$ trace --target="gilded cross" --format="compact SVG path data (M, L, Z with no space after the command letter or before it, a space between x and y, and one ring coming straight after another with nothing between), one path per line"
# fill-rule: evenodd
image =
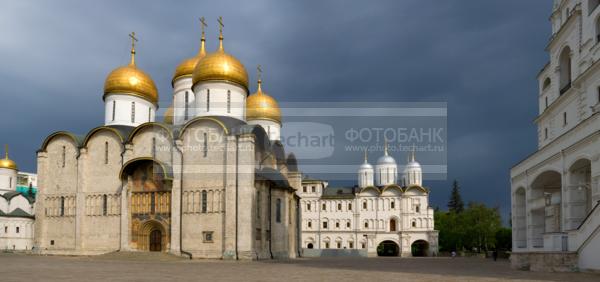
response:
M204 29L207 25L205 21L205 19L206 18L203 17L199 18L199 20L201 24L202 34L204 35L205 32Z
M262 70L261 65L258 65L257 67L258 75L258 79L261 80L263 70L262 72Z
M224 26L223 21L221 16L219 16L217 21L218 21L219 25L219 29L221 36L222 34L222 30Z
M129 34L130 39L131 37L132 43L132 48L133 50L135 46L135 42L139 41L138 40L135 36L135 32L131 32L131 34Z

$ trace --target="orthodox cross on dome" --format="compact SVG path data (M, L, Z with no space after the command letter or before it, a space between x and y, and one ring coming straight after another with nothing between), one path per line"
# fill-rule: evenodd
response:
M130 37L132 42L131 53L131 60L130 65L135 65L135 42L139 41L138 40L135 36L135 32L131 32L131 34L129 34L129 38Z
M221 16L219 16L217 20L219 25L219 42L220 40L219 46L219 50L223 50L223 28L224 26L223 21Z
M207 25L204 17L199 18L199 19L201 27L202 36L201 37L201 44L198 56L204 56L205 54L205 28Z
M388 147L387 138L384 138L384 155L386 155L387 157L388 153Z
M364 162L365 164L368 163L367 157L368 151L368 149L365 149L364 154Z
M263 73L261 66L262 65L258 65L257 67L258 79L257 84L258 82L258 91L256 92L261 93L262 76L262 71Z
M206 18L202 17L200 18L199 19L199 20L201 24L202 37L204 38L205 32L205 27L207 27L207 25L205 21L205 19Z
M5 159L8 159L9 158L8 153L8 144L5 144Z

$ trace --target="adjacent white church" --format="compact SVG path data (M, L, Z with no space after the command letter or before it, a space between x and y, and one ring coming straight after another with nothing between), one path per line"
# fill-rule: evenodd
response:
M25 174L19 173L17 164L9 158L8 151L8 146L6 146L4 158L0 159L0 251L23 251L32 250L34 246L34 221L35 215L34 211L35 199L31 189L26 190L20 189L28 186L31 187L34 183L29 183L24 186L20 186L22 179L28 179L28 176L36 177L34 174Z
M358 169L358 185L354 187L329 187L327 181L305 178L302 182L302 190L296 191L300 197L302 240L303 255L308 256L337 256L344 255L367 256L435 256L438 251L438 231L434 230L434 210L429 205L429 189L422 186L422 170L413 152L407 162L401 180L398 179L398 167L394 158L388 154L386 145L384 155L379 158L375 167L368 163L366 152L364 162Z
M151 77L138 67L133 44L130 63L115 69L106 78L102 98L105 111L104 123L81 136L61 130L47 136L37 154L38 180L39 190L36 208L35 235L36 248L40 253L86 255L119 251L164 252L196 258L247 259L294 258L298 253L297 198L295 191L301 187L301 175L292 154L287 155L279 137L281 114L276 101L262 90L259 79L257 92L250 94L247 72L243 64L225 50L221 31L218 49L210 54L205 51L205 39L203 31L199 53L176 67L172 80L174 104L168 109L164 122L157 122L158 92Z
M552 34L546 48L549 54L549 62L538 72L539 90L539 115L534 121L538 129L538 150L511 168L512 227L513 245L511 260L514 268L551 271L600 270L600 188L598 184L600 177L600 0L555 0L551 16Z

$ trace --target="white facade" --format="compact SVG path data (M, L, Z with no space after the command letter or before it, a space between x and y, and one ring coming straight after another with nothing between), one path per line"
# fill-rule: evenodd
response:
M372 179L372 166L371 170L371 178L365 178L362 173L369 171L367 162L359 168L358 178L361 185L354 187L337 188L329 187L327 182L311 179L304 179L302 183L302 189L296 193L301 197L300 204L302 239L301 244L305 254L312 253L314 249L324 251L323 255L332 250L354 251L368 256L385 255L408 256L435 256L438 251L438 231L434 230L434 210L430 207L428 202L429 190L421 186L414 185L409 187L403 187L395 183L391 183L384 186L362 186Z
M154 122L157 106L145 99L135 96L127 94L111 93L106 95L104 100L105 106L105 125L121 125L134 127L147 122Z
M16 191L17 179L18 172L16 170L4 168L0 168L0 190L12 191Z
M248 124L255 125L260 125L265 130L271 141L280 141L281 139L281 123L270 120L262 119L255 119L253 120L247 120Z
M246 104L247 90L235 84L224 82L219 82L210 81L197 83L193 88L195 95L196 109L195 114L197 117L208 116L221 116L232 117L240 120L245 121Z
M186 77L181 77L175 80L173 84L174 91L173 98L174 99L173 104L174 112L173 121L174 125L181 125L193 118L195 115L196 108L195 95L191 88L192 86L192 78L188 76L184 76Z
M16 191L17 183L17 177L22 175L15 169L0 168L0 250L15 251L31 250L33 248L34 230L34 197L28 196ZM22 176L28 176L32 181L36 179L36 174L27 173Z
M546 48L550 56L549 63L538 73L539 87L539 115L535 121L538 127L538 150L511 169L511 183L513 243L512 265L518 268L554 271L585 269L600 270L600 209L598 205L600 194L598 183L600 179L600 70L600 19L599 1L578 0L574 1L555 1L551 18L553 34Z
M387 146L385 146L385 150L384 155L379 158L375 167L375 182L377 186L383 186L397 183L397 174L398 176L397 165L395 159L388 154L387 150Z

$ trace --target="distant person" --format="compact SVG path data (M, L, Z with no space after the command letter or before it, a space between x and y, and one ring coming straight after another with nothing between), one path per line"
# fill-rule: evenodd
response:
M497 249L495 249L492 254L494 262L495 261L496 261L498 256L498 252Z
M451 257L453 258L456 257L456 251L452 251L451 253Z

